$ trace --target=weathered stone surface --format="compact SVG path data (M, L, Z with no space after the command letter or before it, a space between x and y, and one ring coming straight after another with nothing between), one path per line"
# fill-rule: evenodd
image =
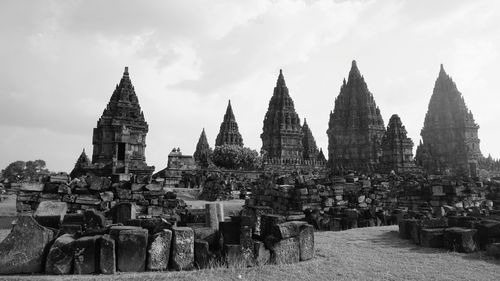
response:
M226 221L224 222L220 222L219 225L219 230L221 234L223 237L224 244L239 244L240 242L240 224L237 222L230 221Z
M43 271L45 266L43 258L45 252L48 251L48 246L54 236L54 232L50 229L44 227L37 223L35 219L31 216L18 216L17 223L9 234L0 244L0 274L38 273Z
M121 202L116 205L113 209L113 222L116 223L125 223L129 220L137 218L136 217L136 208L135 203L125 202Z
M217 203L207 203L206 205L205 203L206 221L206 226L211 228L214 229L219 229L219 223Z
M417 245L421 244L420 243L420 226L421 220L411 220L413 221L409 221L408 224L410 235L411 240Z
M402 219L401 221L400 219L398 223L399 227L399 234L400 238L407 239L411 239L411 228L412 224L416 223L419 220L413 219Z
M193 228L195 241L196 240L203 240L208 242L210 251L218 252L218 251L222 250L221 236L219 231L217 230L206 227L201 227L199 228Z
M255 264L258 266L264 265L269 263L271 254L270 250L266 249L263 242L259 241L254 241L254 252Z
M241 246L242 245L226 244L224 247L224 249L226 257L226 262L228 267L247 267L247 262L243 256L243 252Z
M280 239L284 239L298 236L301 230L302 226L306 225L307 223L306 222L298 221L290 221L288 222L280 223L272 226L272 235Z
M278 224L285 222L285 217L280 215L267 214L261 216L261 229L260 227L261 232L261 236L264 238L267 236L272 234L273 227Z
M312 225L306 224L307 225L302 225L301 228L299 235L300 260L303 261L312 259L314 256L314 228Z
M39 204L37 209L34 214L34 216L38 223L46 227L59 228L60 224L64 217L67 211L67 204L64 202L44 201Z
M201 269L208 268L210 260L209 242L205 241L206 240L195 239L194 246L194 254L195 264L196 268Z
M378 164L381 153L381 141L385 132L385 128L381 113L375 102L373 95L368 89L367 85L357 66L356 61L353 61L347 82L344 80L338 96L335 101L335 105L334 110L330 114L329 126L327 132L329 141L328 145L329 161L335 165L334 169L337 171L344 171L348 169L352 169L365 172L372 171Z
M469 229L456 227L452 227L445 230L444 235L444 248L455 251L467 253L473 252L479 250L478 237L476 229Z
M99 241L99 252L100 250L99 259L99 267L100 273L105 274L114 274L116 271L116 253L115 240L109 235L103 235Z
M169 262L170 253L172 238L172 230L165 229L153 235L150 244L148 245L147 268L149 270L167 270Z
M217 136L215 144L216 146L229 145L234 145L242 147L243 145L243 140L238 128L238 124L237 124L232 108L230 100L227 107L226 112L223 118L223 122L221 123L219 132Z
M487 220L483 220L477 225L478 233L478 238L479 240L480 248L484 250L485 249L487 244L500 242L500 222L498 221Z
M303 138L302 136L303 154L303 159L306 160L317 160L320 155L319 156L320 151L319 151L315 140L311 130L308 125L306 120L304 117L304 122L302 128ZM318 160L322 160L324 159L320 159Z
M170 229L172 228L172 224L164 219L162 218L154 217L156 218L137 219L133 219L129 220L125 223L125 225L130 226L135 226L144 228L148 230L150 236L151 236L164 230L165 229Z
M21 184L20 191L27 191L42 192L44 188L44 184L42 183L32 183L24 182Z
M91 274L97 272L98 260L99 253L97 244L101 236L95 235L97 236L88 236L82 237L78 239L73 242L74 246L74 254L75 252L74 261L74 274Z
M145 271L146 263L146 254L148 242L148 231L145 229L139 228L141 229L124 229L119 231L117 242L117 270L124 272L140 272Z
M479 126L475 123L473 115L466 105L462 96L453 80L446 73L441 64L439 75L435 83L434 89L429 104L428 111L425 118L424 126L421 132L422 142L417 148L416 157L417 163L422 166L431 173L442 172L446 170L456 174L465 175L476 176L478 159L482 156L479 145L478 130Z
M192 229L188 227L175 227L171 230L173 231L172 244L171 264L171 268L175 270L188 270L193 268L194 264L194 233Z
M424 228L420 230L420 236L421 246L425 247L436 248L443 248L444 246L444 228L434 228L430 229Z
M296 263L300 261L300 257L299 238L297 237L291 237L293 238L288 238L280 241L271 246L271 264L289 264Z
M140 230L143 228L136 226L126 226L118 225L114 225L109 228L109 235L116 241L118 240L119 234L121 231L126 230Z
M46 259L45 273L50 274L71 274L72 270L74 254L74 248L73 243L75 240L73 236L68 234L64 234L56 239L50 249Z
M106 224L106 222L105 218L103 214L93 209L88 209L90 210L85 210L84 215L84 219L85 231L89 233L98 232L102 231L104 228Z
M242 258L246 265L250 267L254 265L254 241L252 238L252 228L249 226L242 226L240 230L240 242L242 254Z
M487 255L492 256L498 259L500 258L500 243L492 243L485 246Z

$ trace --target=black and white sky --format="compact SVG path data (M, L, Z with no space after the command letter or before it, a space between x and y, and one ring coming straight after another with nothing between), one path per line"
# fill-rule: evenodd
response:
M499 76L500 62L500 0L434 0L324 1L302 0L291 1L269 0L174 0L154 1L2 0L0 7L0 170L15 160L45 159L50 170L69 172L84 147L91 157L92 145L92 132L126 66L130 68L130 75L150 129L147 140L146 156L148 164L160 169L166 166L167 155L173 147L180 147L183 153L192 154L203 127L213 147L229 98L246 146L260 151L263 119L280 69L282 69L298 114L302 120L306 118L319 146L326 152L328 119L343 80L355 59L387 123L393 113L399 114L411 138L418 144L424 117L441 62L457 85L480 127L479 134L483 154L500 157L498 124L500 120Z

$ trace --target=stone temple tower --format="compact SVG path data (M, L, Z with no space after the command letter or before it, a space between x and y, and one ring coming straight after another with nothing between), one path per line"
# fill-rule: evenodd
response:
M407 132L400 118L396 113L390 117L386 132L381 141L382 149L382 156L380 160L381 170L385 172L395 171L396 173L413 172L418 170L413 160L413 141L407 136Z
M238 127L231 105L231 101L229 101L228 104L225 115L224 116L223 121L220 126L220 130L218 135L216 139L215 146L230 145L243 146L243 140Z
M381 147L381 141L385 131L384 123L379 109L376 104L372 94L368 89L367 85L357 66L356 61L353 60L347 83L344 78L340 93L335 100L334 110L330 114L329 127L327 131L329 142L328 146L329 160L332 169L337 172L341 173L351 169L361 172L371 172L376 169L382 152Z
M300 119L294 108L294 103L289 94L282 71L280 70L276 86L263 122L263 132L261 135L263 145L262 148L266 153L266 158L282 161L301 161L303 157L302 132L302 128L300 124Z
M416 159L418 164L422 165L425 170L430 173L456 174L457 175L477 176L478 161L482 156L479 145L478 131L479 127L475 122L472 112L468 110L462 95L458 90L456 85L441 65L439 75L435 83L434 89L429 104L422 131L421 132L422 142L417 149Z
M104 175L117 174L124 174L149 175L153 172L154 167L147 166L145 159L146 137L148 130L148 125L145 120L136 93L129 76L128 67L125 67L123 75L119 83L116 87L102 115L93 131L93 148L92 163L95 168L93 172Z

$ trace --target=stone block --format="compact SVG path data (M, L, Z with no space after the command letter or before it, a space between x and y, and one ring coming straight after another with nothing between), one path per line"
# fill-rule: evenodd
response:
M301 227L306 225L308 223L301 221L290 221L288 222L280 223L272 226L272 235L280 239L286 239L292 237L297 237L301 231Z
M424 247L437 248L443 248L444 246L444 233L445 229L443 228L434 228L426 229L428 228L424 228L420 230L420 240L421 244L420 245Z
M270 250L266 249L264 243L260 241L254 241L254 255L255 265L259 266L264 265L269 263L271 254Z
M25 191L38 192L42 192L44 189L44 184L42 183L31 183L25 182L21 184L20 191Z
M194 244L194 251L195 267L199 269L204 269L209 267L210 263L210 257L209 244L206 240L195 239Z
M125 202L121 202L116 205L113 209L112 214L113 212L113 222L116 223L126 223L128 220L137 218L136 217L136 208L135 203Z
M500 221L488 220L482 220L476 227L478 230L478 236L480 248L484 250L485 249L487 244L500 242Z
M476 229L470 229L457 227L453 227L445 230L444 235L444 248L455 251L467 253L473 252L479 250L478 237Z
M124 272L141 272L145 271L146 265L146 256L148 241L148 230L140 228L138 229L124 229L119 231L118 238L116 242L117 250L117 270Z
M236 222L230 221L219 222L219 230L223 238L224 244L240 244L240 224Z
M50 229L44 227L37 223L35 219L31 216L18 216L16 224L4 240L0 242L0 274L11 274L34 273L40 273L45 269L44 255L48 250L49 243L54 239L54 232Z
M115 240L109 235L103 235L99 241L99 269L100 273L105 274L114 274L116 271L116 253Z
M245 262L247 266L253 266L254 264L254 241L252 238L252 228L249 226L242 226L240 230L240 242L242 254L242 257Z
M88 236L82 237L74 241L74 274L92 274L97 272L98 260L99 253L97 244L101 236L95 235L97 236Z
M207 203L205 206L205 212L206 216L205 223L206 221L206 226L213 229L219 229L219 222L217 204L219 203Z
M67 211L67 204L64 202L42 201L38 206L34 214L35 219L43 226L55 228L59 228L62 221Z
M410 220L412 221L408 221L408 224L410 235L411 240L414 244L419 245L420 243L420 226L421 220Z
M84 215L84 219L85 231L88 233L92 233L99 232L103 231L106 224L106 220L103 214L93 209L88 209L90 210L85 210Z
M272 264L289 264L296 263L300 261L300 257L299 238L297 237L290 238L284 239L273 244L271 248L271 260L270 260Z
M172 230L165 229L153 235L150 244L148 245L147 270L157 270L162 271L167 270L169 262L170 253L172 238Z
M197 228L193 228L195 241L196 240L203 240L208 242L209 244L209 250L213 252L218 252L222 250L222 246L221 236L218 230L212 229L208 227L199 227Z
M74 248L73 244L75 240L73 236L68 234L64 234L56 239L49 251L46 260L45 269L45 273L50 274L55 274L59 275L66 274L71 274L72 270L74 254Z
M411 239L411 228L412 224L417 222L419 220L413 219L400 219L402 220L398 220L399 230L399 237L405 239Z
M170 229L172 228L172 224L166 220L162 218L155 217L155 218L134 219L128 220L125 224L125 225L132 226L136 226L144 228L148 230L150 236L151 236L165 229Z
M188 270L193 268L194 264L194 233L192 228L186 227L173 227L172 247L171 262L171 268L175 270Z
M485 246L487 255L494 257L498 259L500 259L500 243L492 243Z
M227 266L231 268L232 267L240 268L242 267L246 268L247 267L247 263L244 257L243 258L243 253L241 245L227 244L224 247L225 256L226 260Z
M261 216L261 237L265 238L267 236L272 234L272 232L273 226L282 223L286 221L286 217L279 215L267 214Z
M300 261L311 260L314 256L314 229L312 225L306 224L301 226L300 228L299 239Z

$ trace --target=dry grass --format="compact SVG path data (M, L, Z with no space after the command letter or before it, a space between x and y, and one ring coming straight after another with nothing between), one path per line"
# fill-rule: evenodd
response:
M315 281L322 280L500 280L500 261L485 256L483 252L471 254L463 254L450 252L440 249L433 249L418 247L405 240L398 238L396 226L364 228L340 232L320 232L315 234L316 250L316 256L313 260L291 265L271 266L273 265L252 268L216 269L181 272L156 272L119 274L112 276L95 275L91 276L16 276L0 277L0 280L6 279L13 280L49 280L53 281L66 280L192 280L200 281L207 280L307 280Z

